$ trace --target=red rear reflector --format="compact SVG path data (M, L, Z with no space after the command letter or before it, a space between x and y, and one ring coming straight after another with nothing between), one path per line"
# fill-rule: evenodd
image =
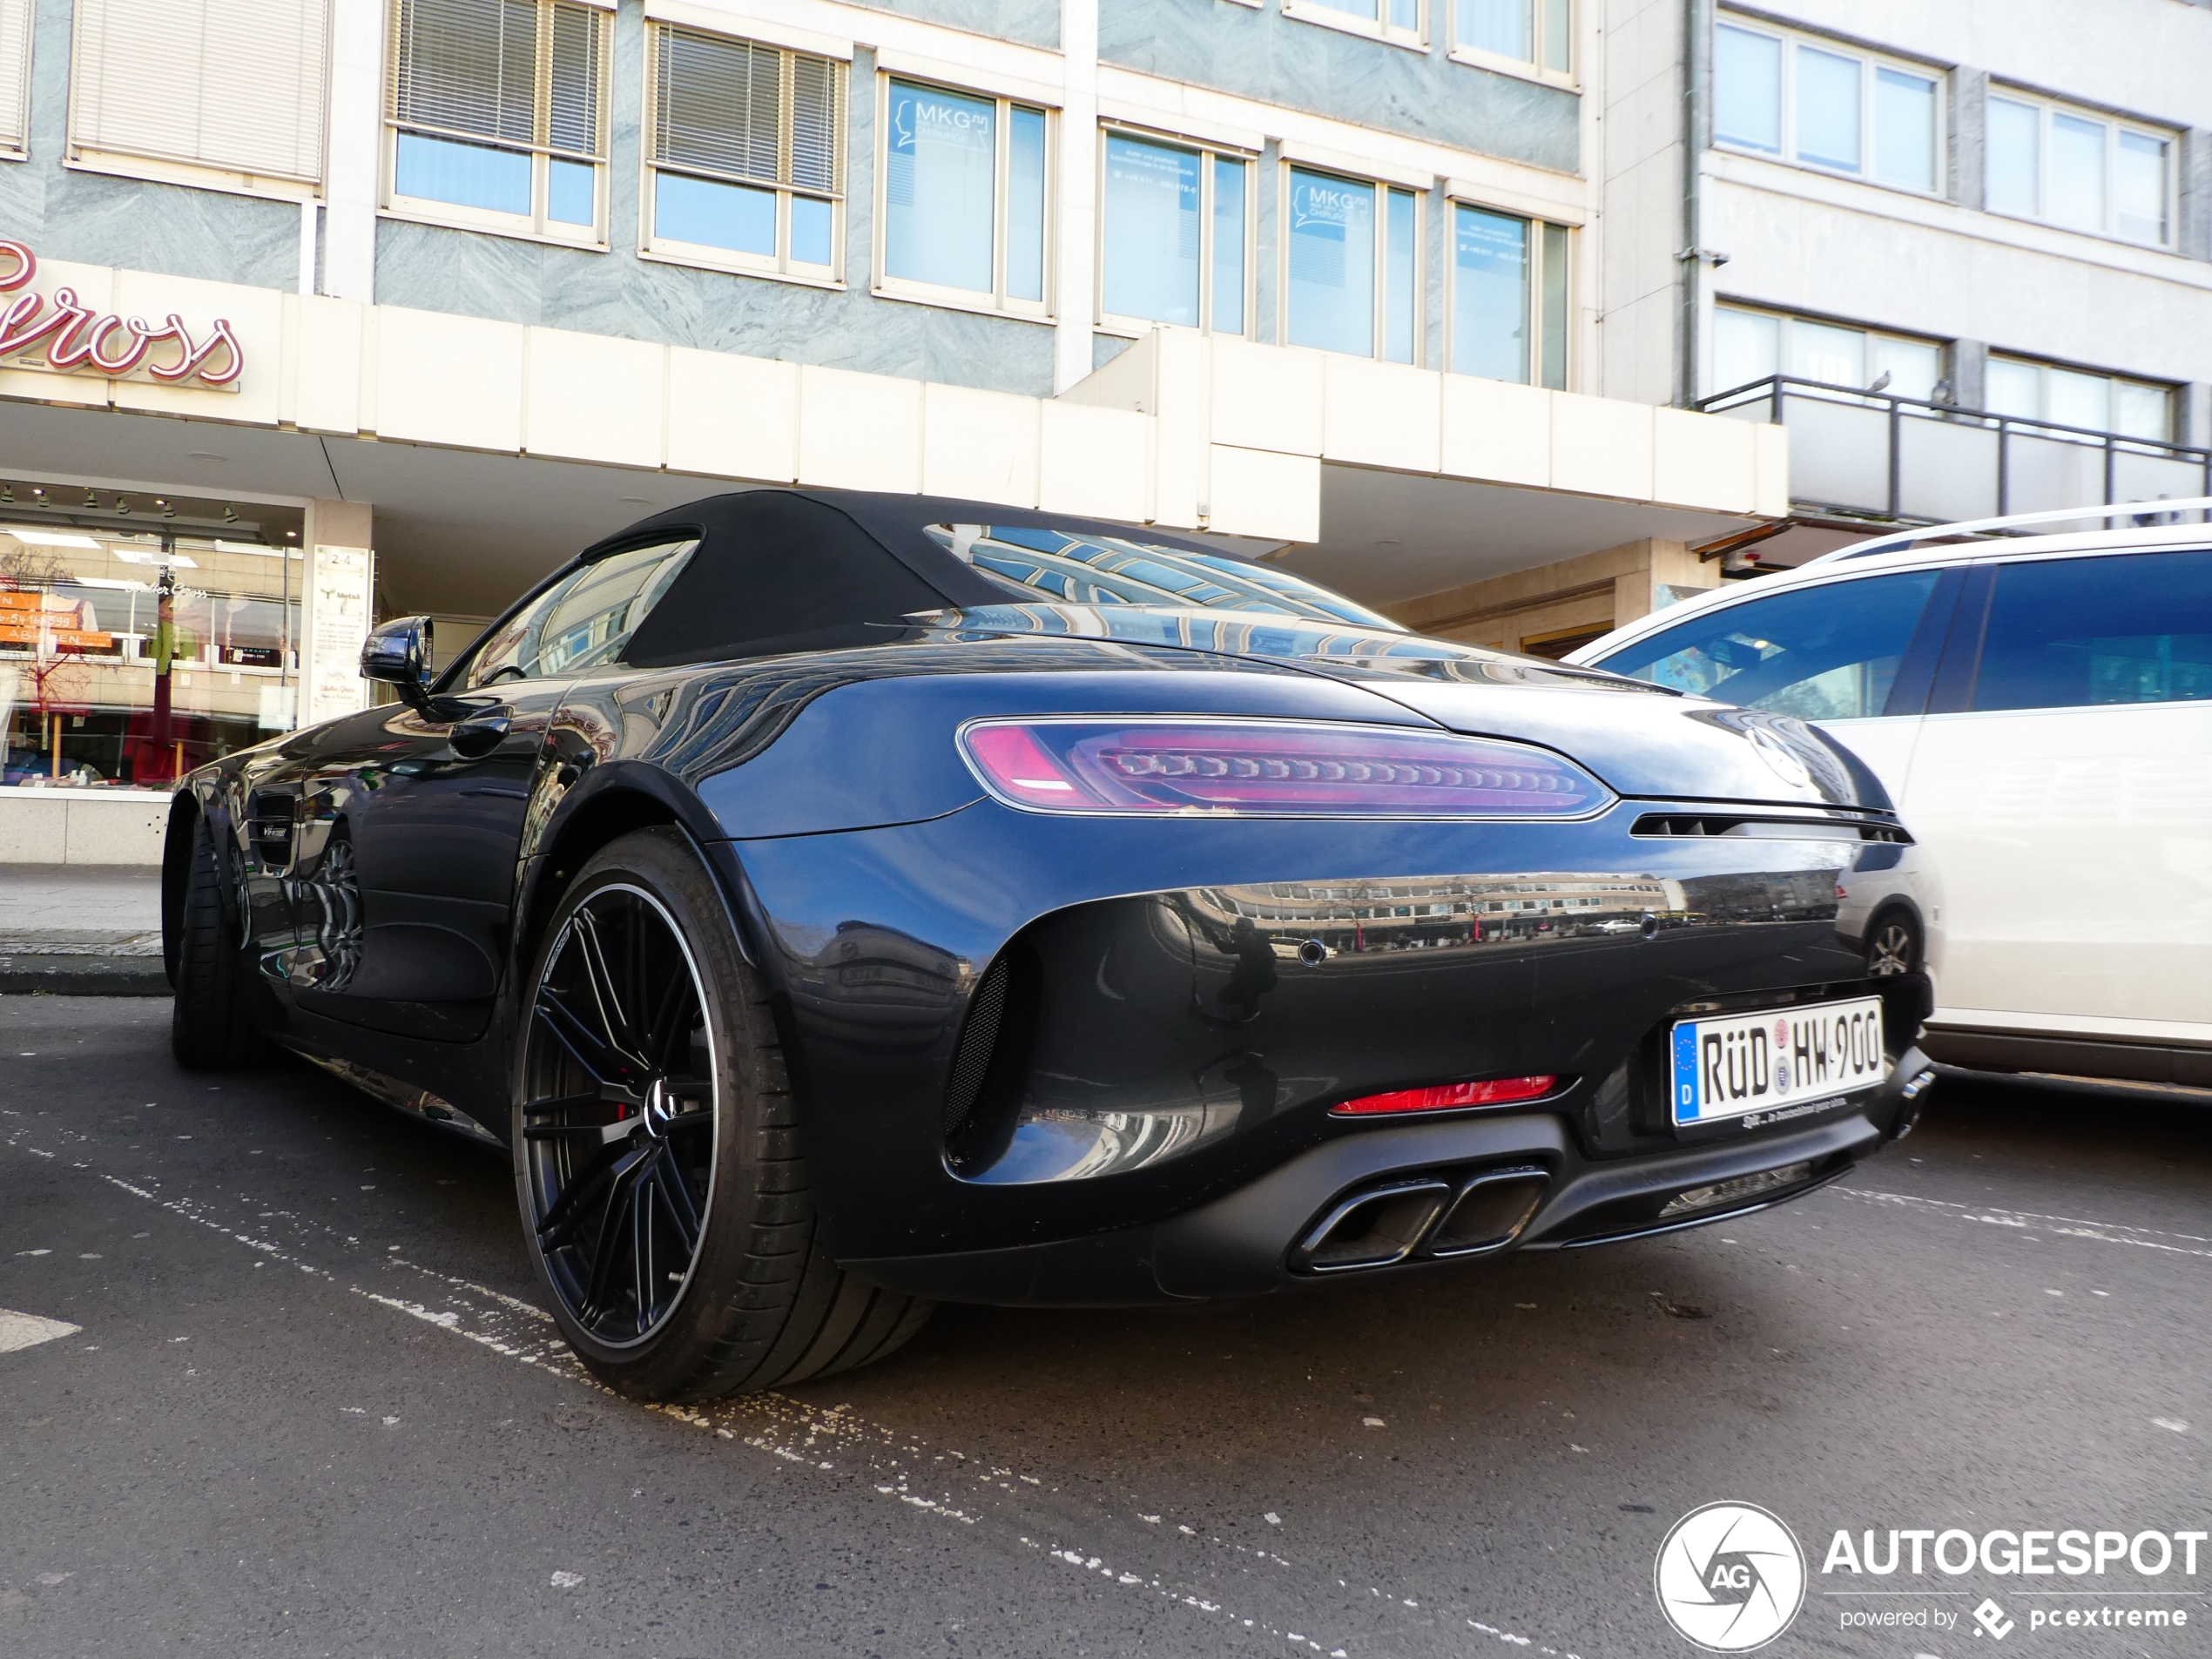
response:
M1554 1076L1545 1075L1432 1086L1379 1094L1344 1102L1331 1109L1333 1115L1378 1115L1419 1112L1519 1102L1551 1093L1557 1081Z

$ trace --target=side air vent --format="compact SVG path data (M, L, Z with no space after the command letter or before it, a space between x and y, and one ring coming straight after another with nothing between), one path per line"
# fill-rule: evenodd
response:
M961 1172L988 1167L1005 1150L1021 1102L1035 1022L1040 978L1035 954L1018 941L1001 952L975 985L956 1047L943 1103L942 1123L948 1161Z
M1652 814L1642 815L1632 826L1633 836L1657 838L1726 838L1912 844L1912 837L1894 823L1838 818L1757 817L1737 814Z

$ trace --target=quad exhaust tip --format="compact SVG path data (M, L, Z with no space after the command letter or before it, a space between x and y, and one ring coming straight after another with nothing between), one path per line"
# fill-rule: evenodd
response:
M1312 1274L1330 1274L1395 1265L1417 1255L1426 1258L1471 1257L1501 1251L1517 1240L1536 1212L1549 1185L1548 1173L1539 1166L1518 1166L1482 1170L1454 1178L1419 1178L1392 1181L1357 1191L1335 1204L1291 1251L1291 1266Z

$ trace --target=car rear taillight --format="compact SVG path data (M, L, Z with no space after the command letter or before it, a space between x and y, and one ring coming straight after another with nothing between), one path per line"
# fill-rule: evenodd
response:
M1551 1093L1559 1081L1552 1075L1536 1075L1512 1078L1437 1085L1388 1092L1348 1100L1331 1108L1332 1115L1358 1116L1402 1114L1508 1103L1534 1099Z
M1573 763L1543 750L1504 741L1316 721L1089 719L980 720L961 730L960 746L987 788L1010 806L1057 813L1409 818L1555 819L1587 816L1610 803L1610 791Z

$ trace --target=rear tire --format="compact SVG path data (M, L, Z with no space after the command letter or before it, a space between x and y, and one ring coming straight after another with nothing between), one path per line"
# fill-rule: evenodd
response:
M164 949L175 966L172 1037L172 1055L182 1066L195 1070L233 1069L253 1063L261 1056L263 1044L246 1012L238 943L224 912L225 877L214 838L204 817L194 818L180 903L164 922L172 930Z
M820 1251L791 1087L763 985L741 957L719 892L680 831L656 827L620 837L586 862L554 913L528 981L519 1036L513 1139L518 1202L527 1240L565 1339L594 1375L630 1398L674 1402L778 1387L863 1366L890 1353L919 1331L934 1305L858 1283Z

